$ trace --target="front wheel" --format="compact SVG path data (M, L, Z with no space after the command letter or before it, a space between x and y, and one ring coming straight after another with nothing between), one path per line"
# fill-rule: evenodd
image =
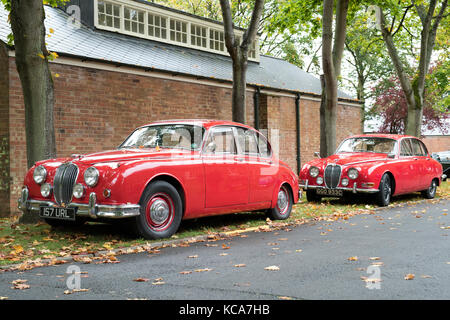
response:
M437 188L437 183L435 179L431 182L431 183L430 187L427 189L423 191L422 190L422 195L427 199L433 199L435 197Z
M292 209L293 203L293 199L290 191L287 186L283 185L278 192L277 201L275 208L273 208L269 209L268 214L269 212L269 217L273 219L274 220L283 220L289 218Z
M149 185L144 192L140 202L141 207L140 211L140 215L135 218L135 228L138 234L147 239L157 239L170 237L177 231L181 222L182 214L182 201L178 192L174 186L167 182L163 181L156 181Z
M391 179L389 175L388 174L384 174L381 179L379 187L379 191L377 194L377 202L379 206L384 207L382 206L387 206L390 204L392 193L392 188Z

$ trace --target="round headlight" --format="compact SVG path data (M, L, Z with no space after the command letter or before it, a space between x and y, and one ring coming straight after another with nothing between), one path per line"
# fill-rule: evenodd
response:
M34 169L33 176L34 181L38 184L42 184L45 180L47 175L47 171L44 166L40 165Z
M318 176L319 174L319 168L312 166L309 170L309 172L310 176L314 178Z
M80 199L84 194L84 186L78 183L78 184L75 185L73 189L73 196L78 199Z
M94 167L90 167L85 171L84 176L85 183L90 187L94 187L97 184L99 176L99 174L98 170Z
M316 182L317 184L321 185L323 182L323 178L321 177L317 177Z
M347 185L348 187L349 182L350 181L346 178L343 178L341 181L342 186L346 187Z
M353 180L357 178L359 174L358 170L354 168L351 168L349 169L347 174L349 178Z
M45 197L49 197L51 193L52 188L50 184L49 183L45 183L41 185L40 191L42 196Z

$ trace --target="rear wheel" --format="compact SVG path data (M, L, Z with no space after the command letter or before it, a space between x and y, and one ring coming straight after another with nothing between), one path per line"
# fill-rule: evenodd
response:
M426 198L428 199L432 199L435 197L437 188L437 182L434 178L429 188L425 190L422 191L422 195Z
M289 189L286 185L282 185L278 193L276 207L274 208L269 209L269 217L275 220L283 220L289 218L292 209L293 203L293 199L291 193Z
M390 176L388 174L384 174L381 179L379 187L379 191L376 196L377 198L377 202L379 206L387 206L390 204L392 193L392 185Z
M181 222L182 214L182 201L178 192L174 186L165 181L157 181L150 184L145 190L140 202L140 215L135 218L135 229L139 235L147 239L156 239L170 237L177 231Z

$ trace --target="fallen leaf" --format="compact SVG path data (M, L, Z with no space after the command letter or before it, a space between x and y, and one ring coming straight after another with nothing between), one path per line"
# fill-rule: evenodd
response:
M278 298L281 300L293 300L293 298L292 297L284 296L279 296Z
M404 279L407 280L413 280L415 276L414 274L408 274L406 275L405 275Z
M381 258L379 257L370 257L369 260L378 260Z
M246 264L237 264L235 265L233 266L235 267L246 267Z
M264 268L264 270L273 271L278 271L281 269L277 266L273 265L274 266L269 266Z
M204 269L199 269L193 270L196 272L207 272L213 270L209 268L202 268Z
M354 256L350 257L346 260L353 261L357 261L358 259L358 257L357 256Z
M227 244L222 244L222 249L226 250L231 248L229 247L231 246L225 245Z
M198 258L198 255L190 255L192 256L188 256L188 258Z
M150 280L147 278L136 278L134 279L133 280L133 281L138 282L147 282Z
M421 275L421 278L425 278L423 279L428 278L432 278L432 276L428 275Z
M182 274L190 274L193 272L191 271L182 271L178 273Z

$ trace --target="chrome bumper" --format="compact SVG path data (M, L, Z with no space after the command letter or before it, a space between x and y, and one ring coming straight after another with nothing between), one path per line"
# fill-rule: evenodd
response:
M379 192L379 189L371 188L357 188L357 186L356 182L355 182L352 187L337 187L332 190L339 190L348 191L354 193L375 193ZM305 184L299 184L299 188L303 188L304 190L313 189L328 189L324 186L310 185L308 184L308 180L306 180Z
M136 204L107 205L97 204L96 201L96 197L95 193L91 193L89 197L89 204L75 203L71 203L67 206L70 208L77 208L76 215L79 216L89 217L94 219L99 218L112 218L112 219L133 217L140 215L140 205ZM28 211L35 212L39 212L41 206L58 206L57 204L51 201L45 201L28 199L28 189L24 188L22 191L21 196L18 200L18 209L24 212Z

